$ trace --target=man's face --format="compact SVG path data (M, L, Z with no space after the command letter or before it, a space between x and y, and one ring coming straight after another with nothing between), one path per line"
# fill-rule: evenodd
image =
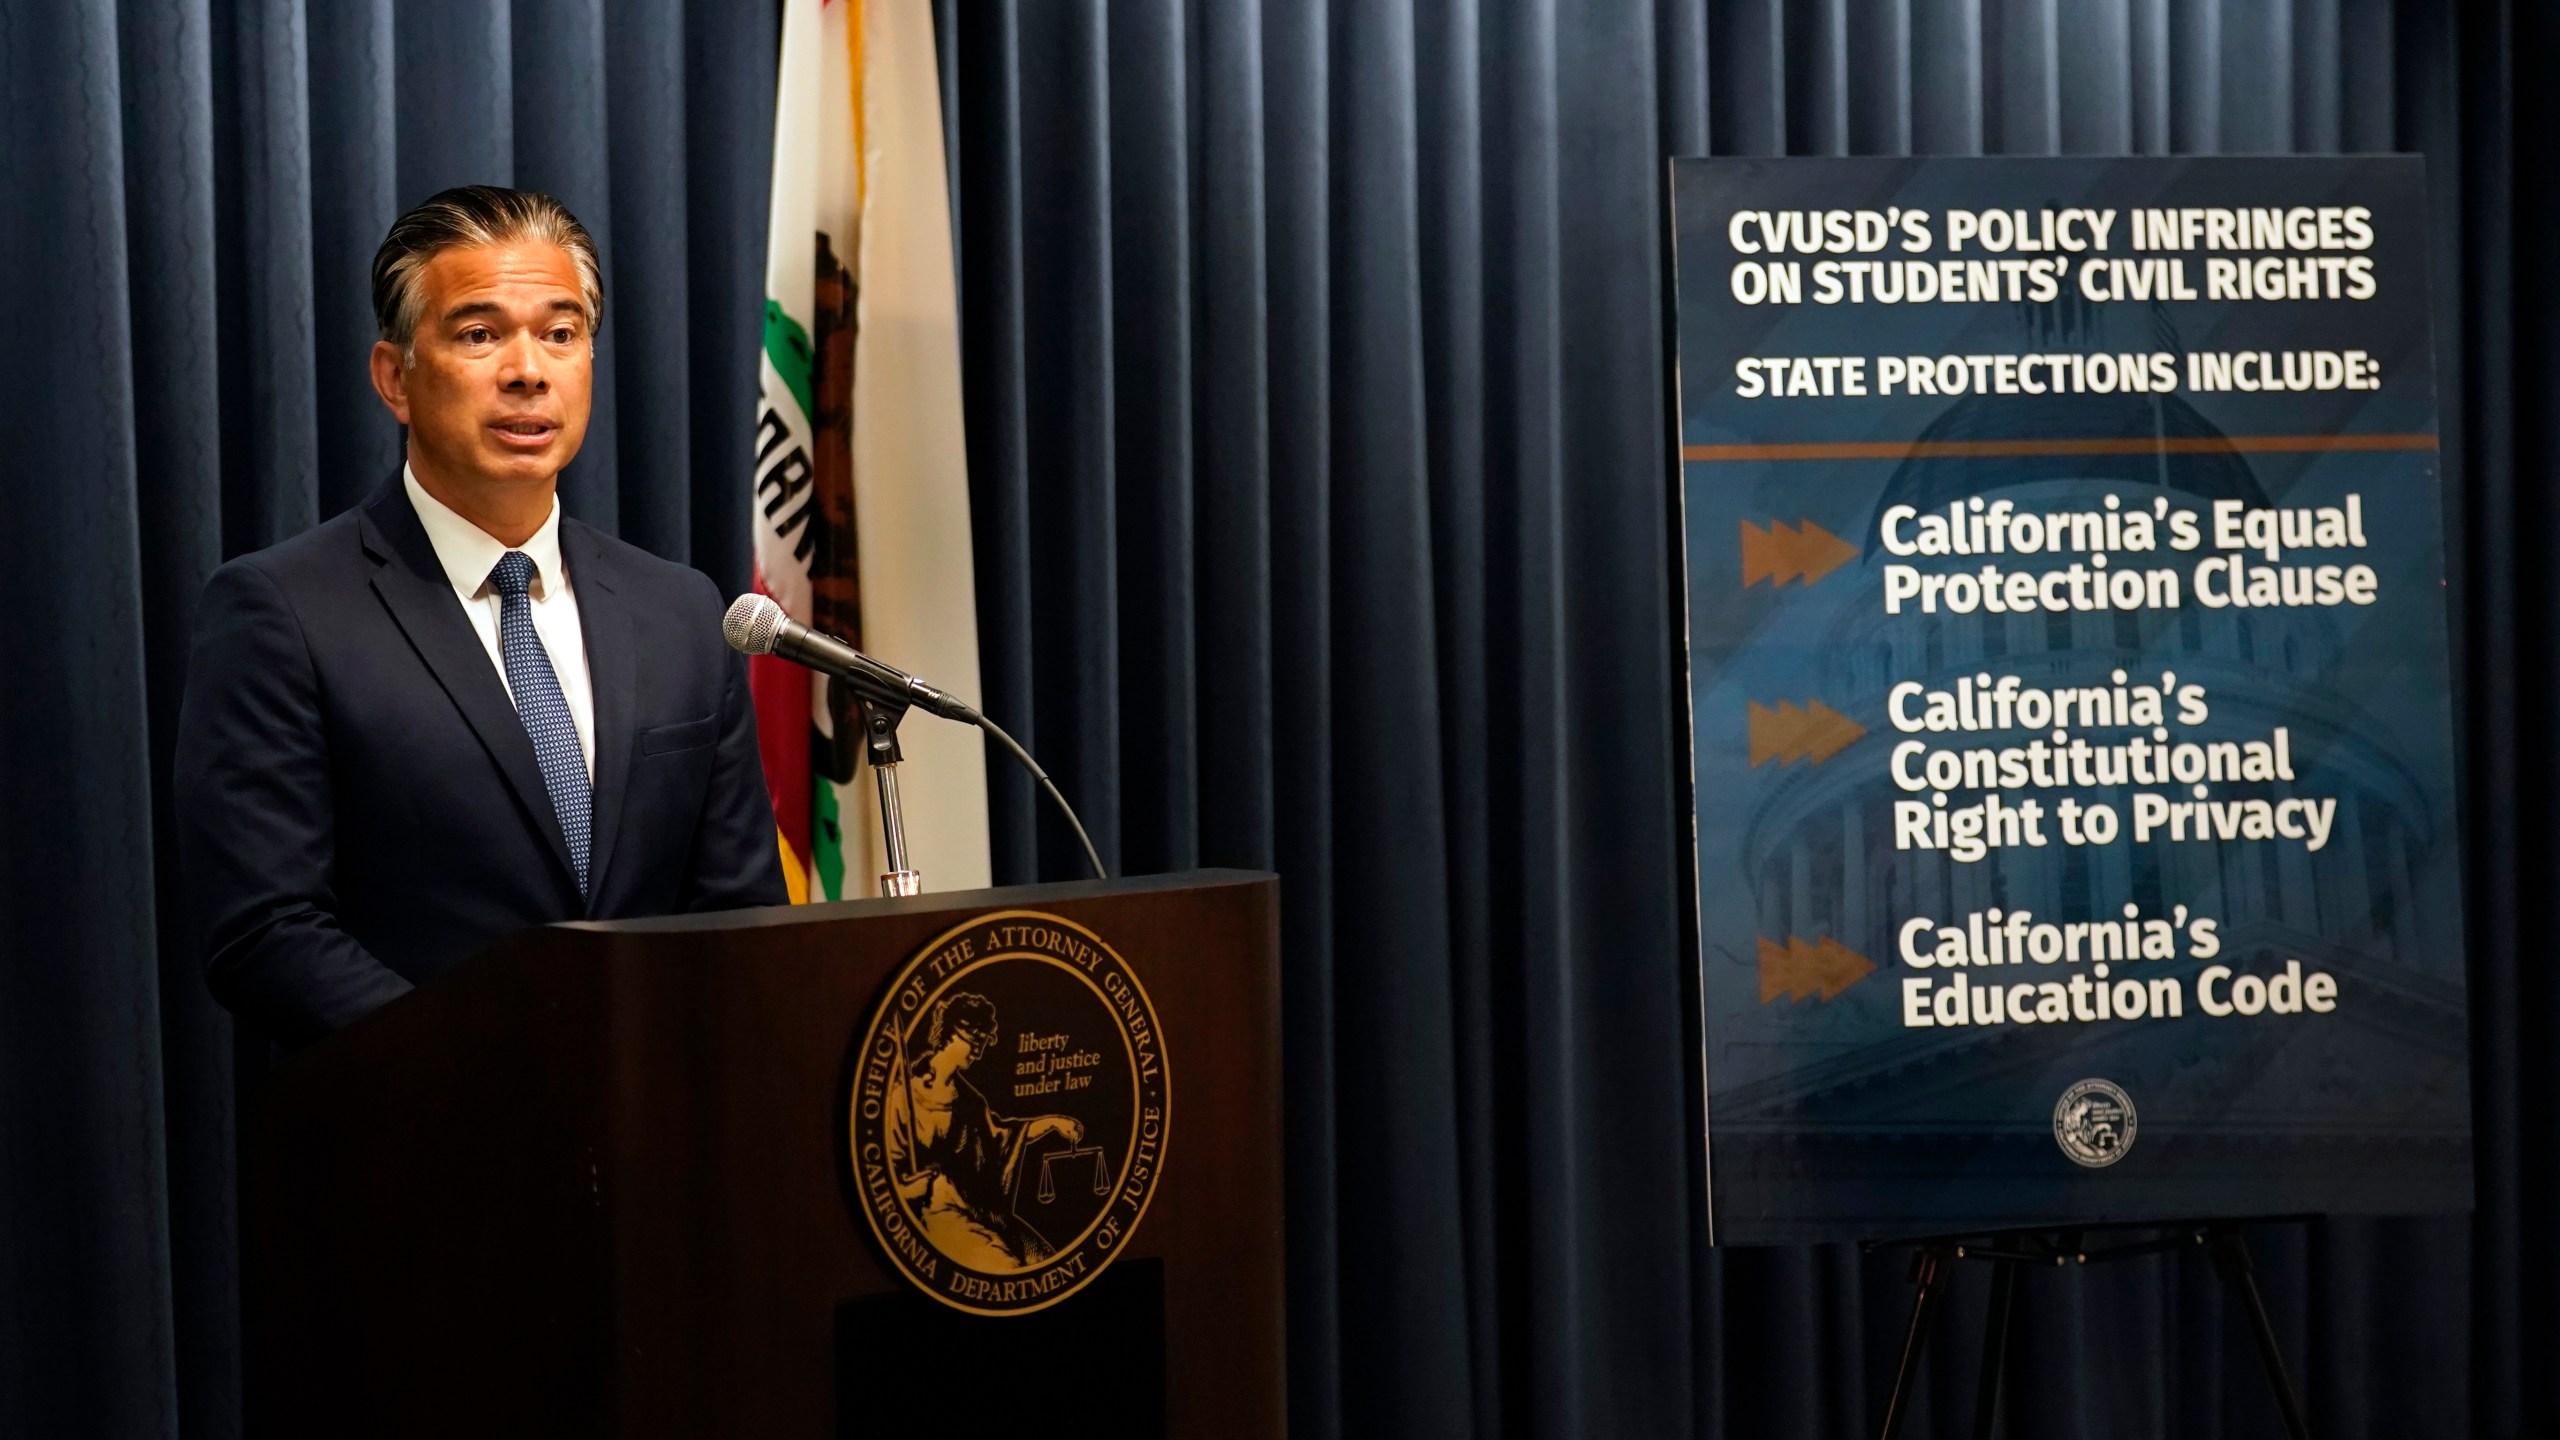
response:
M443 479L546 486L578 451L588 422L592 379L592 346L575 264L566 249L545 242L455 247L435 255L420 272L425 301L408 364L390 342L377 343L371 362L376 388L396 417L410 429L412 451Z

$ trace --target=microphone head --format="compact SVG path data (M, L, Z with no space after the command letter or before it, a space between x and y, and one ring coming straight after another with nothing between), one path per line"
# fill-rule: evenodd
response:
M788 615L778 603L765 595L750 593L738 596L726 613L723 624L724 637L731 648L748 655L767 655L773 652L776 639Z

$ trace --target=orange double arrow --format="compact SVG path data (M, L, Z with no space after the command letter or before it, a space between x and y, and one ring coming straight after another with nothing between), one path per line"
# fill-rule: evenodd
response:
M1749 762L1754 768L1774 759L1785 765L1807 757L1819 765L1866 733L1863 726L1814 699L1801 707L1785 700L1772 707L1747 700Z
M1758 939L1759 1000L1763 1005L1781 996L1801 1000L1818 994L1823 1001L1832 1000L1877 968L1872 962L1826 935L1811 943L1791 935L1782 943L1763 936Z
M1739 525L1743 584L1746 588L1767 578L1776 588L1793 579L1808 587L1858 554L1854 546L1808 520L1791 527L1783 521L1773 521L1765 530L1744 519Z

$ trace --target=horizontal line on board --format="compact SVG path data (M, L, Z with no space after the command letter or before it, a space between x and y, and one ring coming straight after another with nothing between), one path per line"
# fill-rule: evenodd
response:
M2374 434L2113 437L2001 440L1836 442L1691 445L1682 448L1683 461L1747 461L2037 457L2343 451L2424 451L2438 449L2438 437L2429 433Z

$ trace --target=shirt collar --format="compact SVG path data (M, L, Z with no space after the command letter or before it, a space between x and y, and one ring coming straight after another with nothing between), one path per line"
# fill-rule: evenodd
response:
M427 492L404 462L403 487L455 592L467 601L480 597L493 569L509 548ZM559 532L562 511L555 493L549 514L534 535L518 548L533 561L536 573L529 590L535 599L546 598L555 579L565 589L567 583L562 565Z

